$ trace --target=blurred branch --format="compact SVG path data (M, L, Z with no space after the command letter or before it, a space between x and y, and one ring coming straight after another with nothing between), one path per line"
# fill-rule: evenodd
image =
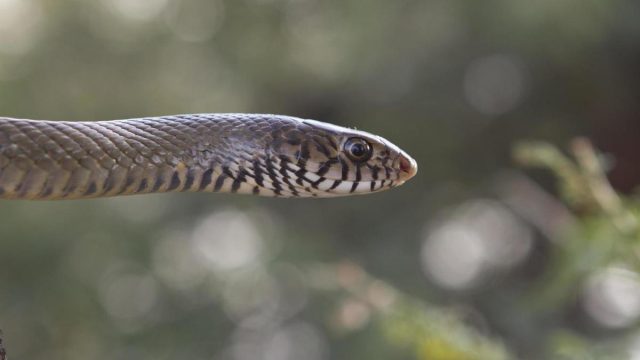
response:
M638 222L631 212L624 207L620 198L614 190L606 177L604 167L598 155L590 142L586 139L582 138L578 138L571 143L572 151L580 166L589 189L595 201L603 212L610 216L610 217L621 232L628 234L634 234L638 232Z
M417 354L417 358L427 360L433 359L452 360L495 360L512 358L501 343L482 334L463 322L459 315L454 310L429 307L410 299L398 303L394 310L382 317L382 325L388 338L393 344L413 348Z
M525 166L547 168L554 172L560 181L560 192L568 203L574 208L583 209L588 209L593 208L596 202L592 195L588 190L588 186L577 165L573 162L554 146L546 142L532 141L524 141L516 144L514 151L514 157L516 161Z
M571 241L567 242L556 255L555 261L541 282L536 296L540 304L545 304L550 308L557 307L559 302L567 300L570 288L582 286L585 277L612 263L633 263L636 269L640 269L640 250L637 245L640 238L639 217L633 212L632 203L624 201L613 189L606 176L606 167L602 157L587 139L577 138L569 146L571 158L564 154L553 145L543 142L528 141L517 144L514 150L514 159L525 166L542 167L551 170L559 179L559 194L574 211L581 215L575 228L566 230Z
M572 160L560 152L557 148L550 144L542 142L522 142L516 145L514 153L515 160L526 166L544 167L553 171L560 180L560 193L574 209L579 210L599 211L610 218L619 231L627 235L631 235L637 238L639 229L638 220L631 211L625 208L621 199L611 186L606 176L606 169L600 155L596 151L588 140L584 138L577 138L571 144L570 150L576 161Z
M334 265L321 265L311 270L311 279L325 279L319 282L312 281L312 286L318 290L331 290L339 292L346 296L333 317L334 326L343 331L354 331L364 327L369 317L381 327L383 337L393 345L410 351L416 359L433 360L496 360L512 358L502 344L465 323L457 311L447 308L428 305L395 289L388 284L368 274L359 266L351 262L344 262Z

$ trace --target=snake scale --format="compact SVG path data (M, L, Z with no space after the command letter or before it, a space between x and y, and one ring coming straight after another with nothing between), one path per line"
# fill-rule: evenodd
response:
M372 134L317 121L285 116L257 114L191 114L121 120L86 122L49 121L0 118L0 199L54 200L92 198L136 194L189 191L238 193L284 197L327 197L376 192L399 186L417 173L417 164L409 155L385 139Z

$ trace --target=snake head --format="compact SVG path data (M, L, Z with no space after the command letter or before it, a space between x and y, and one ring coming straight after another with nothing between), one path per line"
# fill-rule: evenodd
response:
M298 196L330 197L377 192L398 186L413 177L417 172L417 162L401 149L382 137L368 133L312 120L298 120L295 126L287 126L274 137L279 139L275 152L280 163L281 174L288 176L288 188Z

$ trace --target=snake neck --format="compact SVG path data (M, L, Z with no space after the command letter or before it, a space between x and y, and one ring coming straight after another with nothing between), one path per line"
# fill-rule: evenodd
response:
M50 122L0 118L0 197L20 199L74 199L152 193L191 191L239 193L278 196L300 196L287 175L287 170L300 169L291 164L283 170L280 166L288 166L277 153L280 137L300 124L286 117L271 118L227 115L223 116L184 115L170 117L94 122Z

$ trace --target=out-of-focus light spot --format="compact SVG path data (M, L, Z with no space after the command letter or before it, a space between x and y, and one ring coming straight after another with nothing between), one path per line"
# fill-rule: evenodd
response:
M600 324L606 327L613 328L621 328L626 327L632 324L640 318L640 277L637 273L622 267L613 267L604 270L591 278L586 286L584 294L584 306L589 315Z
M473 231L457 225L452 224L441 227L430 234L428 241L424 244L422 252L423 262L425 269L439 284L449 288L462 289L469 287L481 273L485 255L482 240Z
M422 251L422 262L425 273L437 283L447 288L460 290L474 286L486 272L516 265L529 253L533 240L531 230L518 219L506 208L498 202L489 200L473 200L457 208L447 217L426 229L425 234L425 240Z
M196 226L191 238L195 250L210 267L215 270L229 271L257 264L263 249L263 240L257 228L249 216L242 212L231 210L215 213L206 218Z
M365 274L362 268L353 263L348 261L345 261L340 263L337 267L337 278L339 285L347 289L354 289L359 287L366 279Z
M227 283L223 290L223 309L230 318L237 323L241 323L246 320L245 325L250 328L255 327L261 327L261 325L269 323L277 317L277 311L280 293L279 295L276 281L272 276L263 271L247 271L249 272L240 273L227 277Z
M36 2L32 0L0 0L0 53L11 54L23 54L29 51L35 43L43 25L43 12L41 6Z
M640 336L636 336L630 343L629 350L629 359L632 360L640 360Z
M351 331L359 329L366 325L369 321L371 316L371 309L366 303L352 298L349 298L344 301L339 308L334 317L334 323L339 330L344 330Z
M160 15L167 5L169 0L102 0L112 12L128 20L137 21L148 21L153 19Z
M202 0L198 1L190 0L177 0L172 3L167 15L167 24L180 40L191 42L200 42L208 40L213 37L224 21L225 13L223 3L217 0Z
M528 85L523 67L517 60L510 56L504 55L494 55L478 59L471 63L467 69L464 80L464 91L467 102L481 113L488 115L499 115L507 112L515 108L521 101Z
M100 299L106 311L115 319L119 320L128 321L127 325L139 325L152 310L156 304L158 299L158 292L156 280L142 269L131 265L118 264L109 269L99 284L99 293Z
M264 355L264 360L296 360L300 359L311 360L320 360L326 358L327 349L326 342L318 330L309 324L300 322L292 324L276 332L272 338L267 342Z
M194 252L192 248L185 245L188 239L187 234L176 233L165 237L158 242L154 249L153 258L153 265L155 273L170 287L177 290L190 290L201 284L206 279L207 273L207 269Z
M295 315L306 306L308 297L305 281L301 272L291 265L278 266L273 273L255 271L238 274L227 278L223 294L223 308L230 318L244 328L258 329L272 326L281 323Z
M367 298L369 302L379 310L385 311L391 308L397 298L395 290L387 285L381 281L375 281L368 287L367 294Z
M305 322L295 322L286 326L264 329L259 331L243 329L239 329L234 335L232 345L228 355L223 359L242 360L295 360L299 359L312 360L320 360L328 358L328 349L327 342L321 332L312 325Z

